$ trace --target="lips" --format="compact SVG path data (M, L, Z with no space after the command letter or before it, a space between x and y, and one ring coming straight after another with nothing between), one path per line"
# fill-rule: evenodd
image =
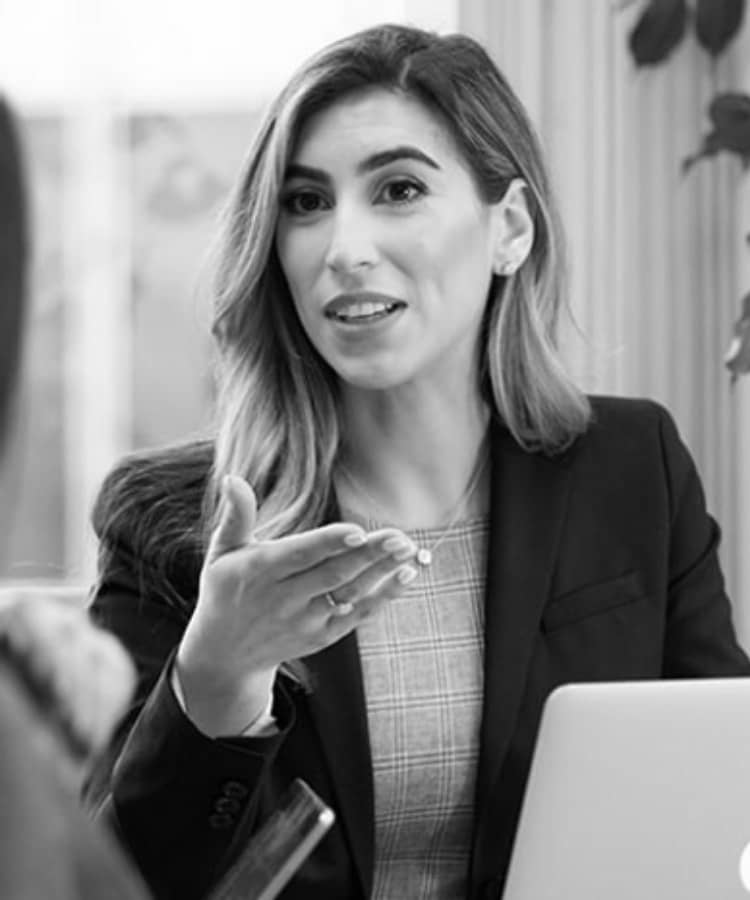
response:
M323 312L326 317L339 322L351 324L366 323L383 319L406 306L405 302L389 295L373 292L359 292L337 295L325 305Z

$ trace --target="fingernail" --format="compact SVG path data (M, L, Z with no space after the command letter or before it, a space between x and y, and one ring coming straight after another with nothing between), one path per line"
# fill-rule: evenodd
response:
M410 542L401 537L394 536L386 539L382 544L382 548L397 559L402 559L406 558L412 554L414 548Z
M405 585L413 581L418 574L416 569L411 566L404 566L397 572L397 579L400 583Z
M228 502L233 502L237 496L237 487L236 482L241 480L239 477L230 473L223 476L221 480L221 494L224 500Z
M353 532L346 535L343 539L344 544L350 547L359 547L365 545L367 541L367 538L364 532Z

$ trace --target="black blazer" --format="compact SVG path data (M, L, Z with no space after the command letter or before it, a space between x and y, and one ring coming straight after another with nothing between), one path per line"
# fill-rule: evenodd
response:
M718 527L707 514L697 472L667 412L650 401L594 398L592 426L564 454L554 457L524 452L500 424L492 429L491 522L486 589L485 679L473 841L466 898L500 897L543 703L552 689L563 682L750 674L750 662L736 641L717 557ZM111 532L104 535L108 559L92 606L95 619L115 632L135 656L141 675L138 702L118 739L92 775L90 798L95 803L109 797L105 805L158 898L201 898L231 862L295 776L303 777L336 811L337 822L284 892L283 898L368 898L371 890L373 863L373 791L364 696L355 634L306 660L314 680L311 694L280 676L275 691L275 713L282 731L271 738L211 740L201 735L181 712L164 674L187 621L165 594L150 587L148 560L134 558L132 535ZM175 564L171 584L190 606L195 600L200 557ZM164 478L163 507L168 508L169 477ZM152 497L144 516L160 504ZM205 473L210 465L210 449L205 451Z

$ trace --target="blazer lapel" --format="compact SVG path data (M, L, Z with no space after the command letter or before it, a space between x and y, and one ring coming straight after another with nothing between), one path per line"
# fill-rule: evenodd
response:
M542 610L547 597L568 495L569 474L564 455L553 459L521 450L503 427L495 425L492 436L491 515L485 607L484 696L477 780L475 829L481 829L492 787L498 777L524 692L525 679ZM319 736L334 787L342 828L348 837L365 896L371 893L374 858L374 794L364 691L356 636L352 633L330 647L305 659L313 678L313 692L308 698L310 713Z
M491 486L491 516L485 601L485 634L484 693L477 781L475 828L480 828L512 734L524 692L527 673L543 607L547 600L569 493L570 473L565 454L553 458L522 450L503 427L496 425L493 436L493 456Z
M313 690L308 699L309 708L326 758L337 801L337 810L343 829L349 840L356 867L362 883L364 896L370 897L374 859L374 800L369 739L362 675L356 636L352 633L319 653L304 659L312 675Z

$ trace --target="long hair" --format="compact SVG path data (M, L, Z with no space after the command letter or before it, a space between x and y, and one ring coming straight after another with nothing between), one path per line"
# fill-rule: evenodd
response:
M411 27L384 25L361 32L330 45L303 65L268 110L226 208L216 250L215 309L213 332L219 344L217 434L212 481L206 496L206 513L215 509L218 483L225 473L243 474L259 496L259 533L269 537L319 525L329 503L332 475L340 444L341 424L335 377L301 328L273 245L284 172L303 126L312 116L349 94L379 87L416 97L447 126L466 160L483 201L499 202L512 178L523 178L535 232L530 255L514 276L493 278L486 311L480 378L495 411L522 447L551 454L566 447L589 424L589 402L566 375L557 350L558 320L568 301L562 230L538 140L519 99L482 47L464 35L440 36Z

